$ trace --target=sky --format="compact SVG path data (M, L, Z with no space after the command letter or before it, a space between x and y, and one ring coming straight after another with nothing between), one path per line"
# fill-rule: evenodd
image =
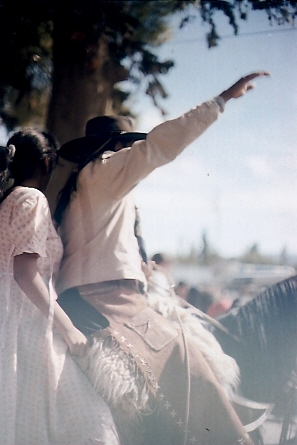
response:
M202 249L202 235L205 231L210 246L223 257L243 255L255 242L263 255L278 255L285 248L288 254L297 255L297 149L297 96L296 85L297 63L297 29L290 26L270 26L264 13L252 13L246 22L240 22L239 36L234 37L224 17L218 21L220 34L224 36L216 48L208 49L205 40L206 26L202 27L199 19L175 34L174 38L159 49L159 54L163 59L174 58L175 66L162 80L169 96L163 103L168 113L166 119L176 118L196 105L217 95L244 75L254 71L268 70L272 77L255 79L255 88L242 98L228 102L224 113L200 138L193 143L173 162L156 170L136 187L134 194L142 219L142 228L149 256L158 251L173 255L187 253L191 248ZM149 131L164 119L148 98L135 94L133 108L139 115L137 131Z

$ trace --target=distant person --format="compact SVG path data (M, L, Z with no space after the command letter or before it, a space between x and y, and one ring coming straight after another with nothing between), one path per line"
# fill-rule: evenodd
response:
M108 339L118 357L118 349L126 354L127 360L133 359L134 373L139 376L138 384L144 379L147 399L152 402L154 423L162 420L160 429L153 427L154 434L167 434L166 440L178 445L197 442L218 445L250 441L214 373L204 357L191 342L187 341L187 350L190 358L187 378L191 380L190 391L187 381L184 357L184 338L181 331L173 327L167 319L150 309L143 295L147 282L143 270L138 241L135 235L135 206L131 192L135 186L155 169L171 161L204 132L218 117L223 111L227 101L239 98L252 88L251 81L259 76L268 76L267 72L257 72L244 77L213 99L189 111L180 117L160 124L147 134L133 132L130 119L119 116L114 117L102 116L92 119L87 123L86 136L67 143L60 149L60 158L79 165L61 192L55 216L64 245L64 255L58 279L59 301L66 311L71 313L74 307L79 308L73 323L79 323L79 309L82 299L108 320L108 327L95 334L100 339ZM48 190L49 199L54 203L59 191L59 184L54 180L65 171L59 162ZM144 411L137 398L132 400L129 393L129 404L138 407L138 415ZM125 414L117 404L114 411L120 416ZM143 416L139 421L148 422L151 416ZM156 436L155 443L161 443L160 436ZM86 329L95 327L92 319L91 326L85 325ZM126 420L121 419L120 425L126 424ZM98 371L102 365L98 358ZM139 388L138 394L144 394ZM132 443L127 438L125 443ZM170 413L166 407L170 406Z
M175 292L177 296L184 300L187 300L187 298L189 291L189 286L187 282L183 281L179 281L175 288Z
M146 277L148 284L148 291L152 292L159 293L160 297L165 296L170 296L175 297L174 290L174 282L170 272L170 268L174 260L168 255L164 253L157 253L152 256L150 261L152 269L150 275Z
M187 298L187 302L196 308L200 310L206 314L208 310L215 300L213 294L205 290L200 290L196 287L191 287L188 293Z
M213 318L217 318L222 315L228 312L231 308L233 303L231 299L223 297L213 302L208 308L206 312L206 314L212 317Z
M172 258L168 255L164 253L157 253L153 255L151 259L153 261L158 265L166 269L169 269L173 262Z

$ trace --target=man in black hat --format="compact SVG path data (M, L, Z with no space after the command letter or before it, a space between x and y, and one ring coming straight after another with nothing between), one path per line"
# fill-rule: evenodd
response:
M146 279L135 226L135 207L132 194L133 188L156 168L170 162L205 131L218 117L229 99L240 97L253 87L249 82L259 76L267 76L266 71L245 76L217 97L196 107L178 118L160 124L147 134L133 132L131 121L124 117L101 116L93 119L87 123L86 136L66 143L60 148L58 164L52 178L47 194L59 226L59 231L64 247L64 254L57 283L60 304L80 330L89 333L96 330L96 325L104 326L102 338L110 337L114 340L113 344L133 360L133 365L145 383L145 387L156 402L162 414L159 432L163 430L170 436L171 444L194 443L199 434L200 443L219 445L223 443L250 443L241 424L216 378L199 351L189 344L188 348L190 359L186 369L184 360L185 352L182 333L150 308L142 294L146 286ZM187 375L191 380L191 391L187 382ZM133 400L132 405L138 406L139 400ZM155 410L155 422L158 418L158 410ZM161 443L159 434L155 443ZM117 369L112 367L111 377ZM185 419L184 412L189 412ZM96 380L100 383L100 375Z
M202 134L218 117L229 99L239 97L253 87L248 83L255 78L268 73L259 72L244 77L217 97L193 109L176 119L162 123L147 134L133 132L131 119L121 116L101 116L90 120L86 127L86 136L64 144L59 151L59 161L48 188L47 194L52 210L56 207L58 194L72 170L75 170L60 197L57 219L64 246L64 253L58 287L61 292L74 287L109 281L128 280L145 285L146 279L142 269L142 260L135 230L135 207L131 192L135 186L155 169L171 161L187 146Z

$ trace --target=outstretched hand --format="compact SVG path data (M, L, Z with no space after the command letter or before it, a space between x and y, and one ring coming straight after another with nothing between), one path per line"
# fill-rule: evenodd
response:
M229 88L220 94L220 95L224 100L226 103L231 98L235 99L240 97L244 95L248 91L254 88L255 86L254 84L250 84L251 81L257 77L268 76L270 75L269 72L263 71L259 72L255 72L245 76L240 79L234 84Z

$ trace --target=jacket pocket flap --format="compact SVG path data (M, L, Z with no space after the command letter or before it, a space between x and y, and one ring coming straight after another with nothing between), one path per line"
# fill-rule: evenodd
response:
M152 349L156 351L160 351L174 339L178 336L178 332L176 328L167 320L150 308L148 308L136 315L129 323L125 323L126 326L138 334L148 346Z

